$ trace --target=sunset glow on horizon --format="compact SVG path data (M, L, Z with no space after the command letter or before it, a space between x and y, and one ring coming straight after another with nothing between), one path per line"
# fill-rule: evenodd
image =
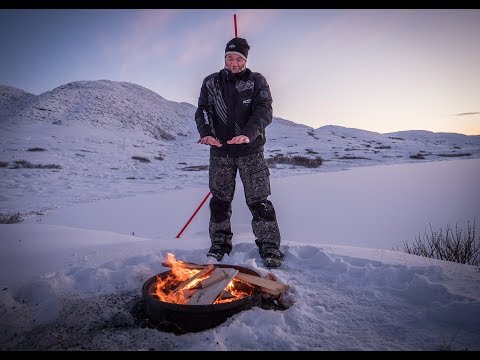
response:
M273 98L274 116L317 128L326 125L336 125L384 133L405 130L422 130L480 135L480 9L468 9L215 9L0 9L0 38L2 53L0 60L0 85L12 86L37 95L73 81L104 79L131 82L147 88L169 100L190 103L196 107L202 81L206 76L223 68L225 44L234 36L233 14L237 16L238 36L246 38L251 47L246 67L264 75L269 83Z

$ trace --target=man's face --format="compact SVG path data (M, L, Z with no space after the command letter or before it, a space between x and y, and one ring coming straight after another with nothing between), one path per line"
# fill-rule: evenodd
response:
M225 67L233 73L237 73L240 72L244 70L246 65L246 61L239 55L233 54L228 54L225 58Z

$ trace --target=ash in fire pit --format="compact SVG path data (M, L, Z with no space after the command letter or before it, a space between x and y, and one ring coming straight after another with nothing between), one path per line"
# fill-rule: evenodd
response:
M282 302L277 301L289 287L279 282L264 278L254 271L244 267L220 264L212 265L202 265L177 261L169 254L169 261L163 263L164 266L171 267L171 270L153 276L145 282L142 288L142 298L132 310L139 324L163 331L179 334L202 331L219 325L236 313L257 306L267 309L283 310L287 308Z

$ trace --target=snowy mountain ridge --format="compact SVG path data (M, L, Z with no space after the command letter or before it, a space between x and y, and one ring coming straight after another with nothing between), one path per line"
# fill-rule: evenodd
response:
M170 179L175 178L175 188L208 184L208 146L197 144L198 136L194 119L195 105L167 100L153 91L132 83L100 80L96 81L78 81L66 84L39 95L34 95L13 87L0 85L0 169L2 173L0 203L0 213L18 212L25 214L47 211L55 207L107 198L122 197L171 189ZM276 117L266 130L265 158L270 161L272 177L279 177L349 169L353 167L480 157L480 136L412 130L385 134L333 125L326 125L316 129L290 120ZM45 205L42 209L33 208L29 200L31 196L40 197ZM98 179L99 185L88 192L82 191L92 178ZM321 159L308 168L302 159Z

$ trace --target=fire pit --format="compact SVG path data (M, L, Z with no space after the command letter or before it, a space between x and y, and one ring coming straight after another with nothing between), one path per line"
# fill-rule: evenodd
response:
M173 332L177 334L202 331L220 325L233 315L256 306L262 306L263 298L272 298L272 294L280 294L286 291L287 285L263 278L255 271L241 266L220 264L210 265L202 265L173 260L173 255L169 254L169 261L162 263L172 269L155 275L145 282L142 289L143 314L148 325L162 331Z

